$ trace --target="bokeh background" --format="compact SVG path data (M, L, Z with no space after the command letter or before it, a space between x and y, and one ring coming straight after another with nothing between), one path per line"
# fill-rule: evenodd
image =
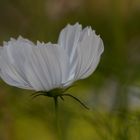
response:
M69 23L72 24L78 22L83 25L83 27L90 25L102 38L104 42L105 50L103 54L99 65L96 71L88 78L82 81L77 82L73 88L69 90L69 93L81 99L86 105L90 107L90 111L85 109L72 99L67 97L64 102L62 101L59 102L59 128L61 131L62 140L140 140L140 1L138 0L74 0L0 0L0 44L2 47L3 41L8 41L12 37L16 38L20 35L31 40L36 43L37 40L46 42L50 41L56 43L58 38L59 33L64 26ZM9 86L1 80L0 83L0 140L58 140L54 122L54 107L53 100L49 98L41 97L34 99L30 98L33 91L24 90Z

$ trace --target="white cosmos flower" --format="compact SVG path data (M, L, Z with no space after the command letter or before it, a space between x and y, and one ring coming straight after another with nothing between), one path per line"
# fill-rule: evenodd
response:
M9 42L4 42L3 47L0 48L0 76L7 84L21 88L34 90L37 91L49 91L56 88L65 88L69 86L74 82L78 80L83 79L87 77L93 73L99 63L100 57L104 49L103 42L100 36L96 35L94 30L91 29L91 27L87 27L82 30L82 26L77 23L74 25L68 25L61 31L59 37L57 44L46 43L48 44L37 42L36 45L27 39L25 39L20 36L17 40L12 38Z

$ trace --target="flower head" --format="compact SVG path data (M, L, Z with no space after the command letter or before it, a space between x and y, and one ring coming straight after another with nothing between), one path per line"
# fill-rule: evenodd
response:
M25 39L20 36L17 40L12 38L9 42L4 42L3 47L0 48L0 76L7 84L21 88L34 90L37 91L49 91L55 89L60 88L64 89L68 87L73 83L78 80L83 79L87 77L93 73L99 63L100 57L104 49L102 39L89 27L82 29L82 26L77 23L74 25L68 25L61 31L59 37L57 44L46 43L48 44L38 42L35 44L27 39Z

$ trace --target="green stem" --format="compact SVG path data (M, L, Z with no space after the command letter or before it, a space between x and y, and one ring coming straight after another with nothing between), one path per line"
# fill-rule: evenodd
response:
M56 119L58 115L58 97L54 97L55 109L55 113L56 117L55 115Z
M54 96L55 109L55 120L56 132L57 140L61 140L61 135L59 125L59 119L58 106L58 96L56 96L55 98Z

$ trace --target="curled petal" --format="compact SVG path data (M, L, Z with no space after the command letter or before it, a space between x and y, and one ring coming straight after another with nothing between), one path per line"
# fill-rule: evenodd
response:
M4 45L4 46L0 55L0 75L3 80L7 83L11 85L27 89L32 89L32 88L26 79L26 78L24 74L24 65L26 56L24 56L24 49L27 47L16 47L18 46L22 46L23 44L24 43L20 44L20 43L13 40Z
M67 53L69 58L70 66L69 81L72 81L75 75L75 71L77 63L77 56L76 51L78 44L78 43L82 29L82 26L80 24L76 23L74 26L70 25L67 25L60 33L58 41L59 46L63 48L66 52Z
M96 35L94 31L93 32L91 28L85 28L81 34L80 40L77 48L78 52L77 54L78 56L78 63L76 68L76 72L75 79L83 79L89 76L96 68L100 59L100 55L102 54L104 48L103 45L102 39L98 36Z
M100 59L100 55L102 54L104 47L103 48L103 43L101 38L95 34L95 31L90 28L92 27L87 27L82 30L82 26L77 23L74 25L69 25L67 26L61 31L58 42L60 46L61 47L65 49L68 55L70 63L70 67L69 80L71 82L73 82L79 79L83 79L89 76L96 68Z

